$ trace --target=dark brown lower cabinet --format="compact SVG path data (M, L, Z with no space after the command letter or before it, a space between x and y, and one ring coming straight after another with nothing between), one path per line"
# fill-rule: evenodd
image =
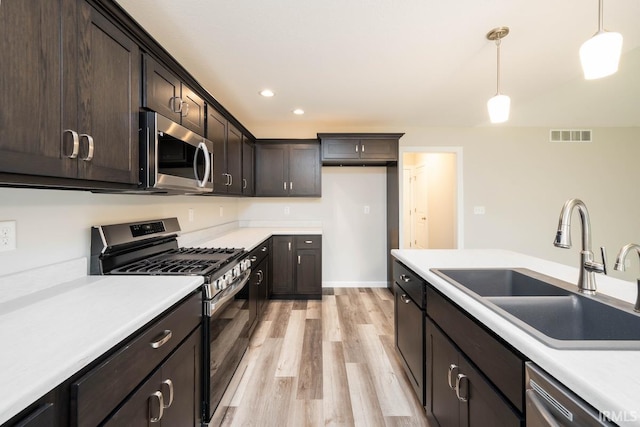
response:
M201 330L199 326L174 352L169 358L156 369L153 373L120 407L113 415L106 420L104 426L146 426L150 425L165 426L192 426L199 425L200 391L200 368Z
M440 427L477 426L485 426L518 427L524 425L519 415L490 383L431 320L427 319L426 323L427 363L429 386L427 393L427 411Z
M322 294L322 250L321 235L298 235L294 236L272 236L273 249L271 260L271 281L272 289L271 296L275 298L301 298L320 299Z
M424 312L398 284L394 282L395 306L394 314L395 326L395 340L396 348L401 357L401 359L412 386L422 405L424 405L424 331L423 323L424 321Z

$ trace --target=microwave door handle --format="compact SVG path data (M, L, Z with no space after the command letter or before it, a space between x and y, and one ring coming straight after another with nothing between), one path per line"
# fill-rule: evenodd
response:
M204 142L200 142L198 146L194 155L193 166L194 171L194 175L199 187L204 187L208 179L210 172L210 164L209 153L207 148ZM202 150L205 160L205 173L202 181L199 179L197 167L197 160L198 150Z

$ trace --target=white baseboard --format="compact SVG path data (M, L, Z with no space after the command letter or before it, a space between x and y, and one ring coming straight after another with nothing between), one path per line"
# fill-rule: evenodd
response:
M367 281L345 282L347 281L331 282L325 281L321 284L323 288L387 288L387 281Z

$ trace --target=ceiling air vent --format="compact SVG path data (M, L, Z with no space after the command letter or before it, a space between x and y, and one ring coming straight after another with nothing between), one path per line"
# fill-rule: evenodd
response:
M592 130L588 129L550 129L550 142L592 142Z

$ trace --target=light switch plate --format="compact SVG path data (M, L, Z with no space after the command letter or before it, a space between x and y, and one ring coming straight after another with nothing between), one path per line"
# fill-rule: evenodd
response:
M12 251L16 249L16 221L0 221L0 252L7 251Z
M484 215L485 213L485 207L483 206L475 206L474 209L474 214L477 215Z

